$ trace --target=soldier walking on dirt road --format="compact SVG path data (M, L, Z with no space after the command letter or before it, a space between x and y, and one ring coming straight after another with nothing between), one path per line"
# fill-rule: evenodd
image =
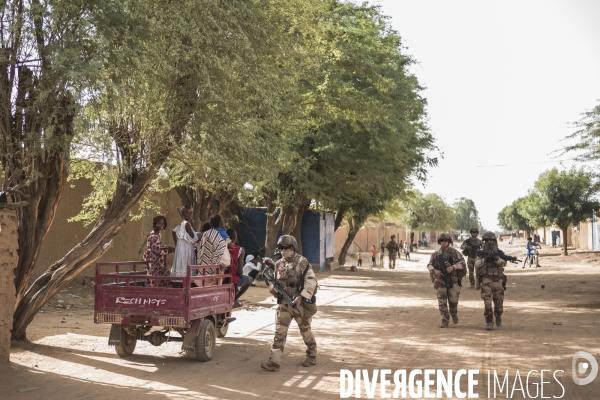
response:
M450 315L454 324L458 323L457 309L460 292L459 280L466 275L466 264L464 258L460 252L450 246L450 236L445 233L441 233L438 239L438 243L441 247L433 253L427 266L432 278L437 295L439 308L442 319L440 328L447 328L449 323ZM448 289L441 268L445 269L447 275L452 283L452 287ZM440 258L443 258L443 265L439 265Z
M261 368L275 372L279 370L288 330L292 320L296 321L303 339L307 347L307 357L301 366L308 367L316 364L317 346L311 327L312 316L316 313L317 309L315 296L317 284L316 277L307 259L295 252L298 246L295 238L290 235L284 235L279 238L277 245L283 257L275 265L275 277L293 301L291 305L281 297L271 283L269 292L278 298L278 304L276 322L276 329L270 357L268 362L261 364ZM292 305L296 305L299 311L295 310Z
M470 233L471 237L462 243L461 248L463 251L463 255L468 256L467 263L469 274L470 287L479 290L480 288L479 280L479 276L474 277L474 265L476 258L477 248L478 250L483 242L477 237L479 233L478 228L471 228Z
M389 266L388 264L389 269L395 269L395 264L397 255L399 254L400 248L398 242L395 241L396 236L395 235L391 235L390 239L391 239L385 246L388 251Z
M482 236L483 244L483 250L491 254L495 254L485 257L477 257L475 265L481 280L481 297L484 301L484 314L486 321L486 330L493 330L494 315L496 319L496 325L500 326L502 321L504 293L503 283L504 275L504 269L506 262L497 256L498 248L495 232L487 232ZM492 309L492 300L494 304L494 309Z

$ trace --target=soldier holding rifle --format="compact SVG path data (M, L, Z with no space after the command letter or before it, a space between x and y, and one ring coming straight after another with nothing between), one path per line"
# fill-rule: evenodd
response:
M439 249L433 253L427 266L432 278L437 295L440 313L442 317L440 328L447 328L449 323L450 315L454 324L458 323L457 309L461 286L460 279L466 275L466 264L463 255L451 246L450 248L450 236L445 233L441 233L438 239Z
M296 252L298 246L295 238L290 235L284 235L279 238L277 245L283 258L275 263L275 276L270 276L267 272L263 272L269 281L270 293L277 297L279 305L277 309L276 324L276 329L270 357L268 362L260 364L262 368L274 372L279 371L288 330L292 320L296 321L303 339L307 347L307 356L302 365L306 367L316 365L317 345L311 329L312 316L316 313L317 309L315 296L317 285L315 275L307 259Z
M482 250L477 252L477 258L475 262L475 268L478 272L481 288L481 297L484 301L484 314L486 322L486 329L492 331L495 317L496 325L500 326L502 321L504 293L506 281L506 277L504 274L504 269L507 260L513 262L520 261L513 257L507 256L502 252L498 250L496 236L494 232L486 232L482 237L483 243ZM494 309L492 309L492 300L494 305Z

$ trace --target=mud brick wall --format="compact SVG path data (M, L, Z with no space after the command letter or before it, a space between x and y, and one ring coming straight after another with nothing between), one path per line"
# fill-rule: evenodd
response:
M12 328L12 318L15 299L14 272L18 259L17 250L18 246L17 241L17 218L14 210L0 209L0 363L4 363L9 361L10 336L10 332Z

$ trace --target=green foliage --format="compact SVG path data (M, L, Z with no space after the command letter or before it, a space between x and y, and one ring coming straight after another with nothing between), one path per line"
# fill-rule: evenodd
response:
M478 228L480 225L477 208L472 200L462 197L456 201L453 205L455 217L456 222L453 229L464 230L469 230L474 227Z
M451 228L455 223L455 216L453 208L446 203L441 197L436 194L430 194L424 195L417 190L413 190L410 194L410 199L403 201L395 201L388 209L388 216L399 226L406 226L413 232L417 232L435 230L445 231Z
M358 215L372 215L381 211L387 202L404 196L413 175L423 179L425 170L437 160L426 157L425 152L433 148L433 140L425 124L425 101L419 94L421 88L416 78L406 70L413 60L399 52L400 36L394 32L376 7L328 1L327 9L318 22L325 32L325 39L317 44L315 66L306 69L301 77L298 90L303 100L300 106L301 116L307 123L304 131L290 137L286 144L297 154L287 166L283 163L278 182L281 203L287 204L304 199L315 199L318 206L335 210L351 210Z
M524 230L529 231L535 228L531 223L524 212L525 206L525 198L519 198L510 205L503 208L498 215L498 225L502 228L508 230Z
M573 152L577 153L577 159L581 161L591 161L600 160L600 101L594 108L583 113L583 117L576 123L578 129L574 133L567 137L567 139L575 139L578 141L575 144L569 145L564 148L564 152Z
M599 208L597 195L600 190L600 185L592 180L592 175L582 169L578 170L574 168L568 171L560 171L555 168L541 174L539 178L535 183L533 193L537 197L533 199L530 209L534 208L546 225L555 224L562 229L566 229L571 224L576 224L591 217L592 211Z

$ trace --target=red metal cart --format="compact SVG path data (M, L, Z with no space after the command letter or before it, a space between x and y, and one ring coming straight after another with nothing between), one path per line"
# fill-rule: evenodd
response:
M219 265L197 266L188 266L186 277L158 276L146 276L146 262L127 262L97 263L96 268L94 323L112 324L109 336L109 345L114 345L118 356L125 357L133 354L137 340L143 340L157 346L169 341L181 341L183 350L195 353L199 361L209 361L214 356L216 337L225 337L230 322L234 320L231 315L234 298L234 289L229 271L217 274L206 274L207 269L221 270ZM159 287L159 283L168 285L173 287Z

